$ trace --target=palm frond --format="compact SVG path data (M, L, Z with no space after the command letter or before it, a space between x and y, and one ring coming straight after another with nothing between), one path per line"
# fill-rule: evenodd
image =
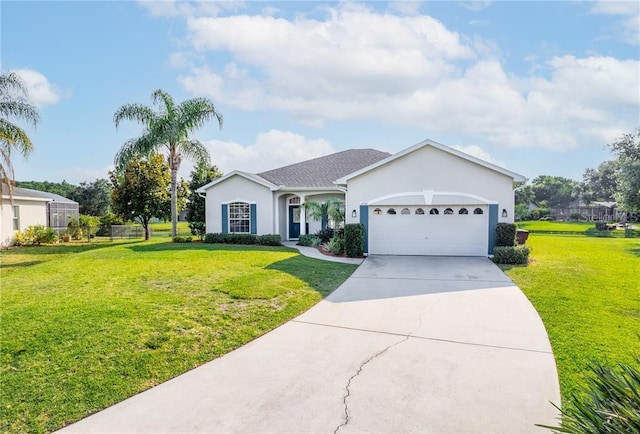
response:
M25 157L33 151L34 146L26 132L17 126L9 122L4 119L0 118L0 139L3 147L7 147L11 149L15 149Z
M23 95L27 95L27 89L21 77L17 73L13 72L8 72L0 75L0 93L2 94L17 93Z
M210 120L216 119L220 129L223 125L223 115L216 110L214 104L209 99L203 98L194 98L185 101L180 104L180 118L179 122L186 130L190 131L200 128Z
M24 120L35 126L36 126L39 120L39 116L36 107L25 98L17 97L9 99L2 96L0 99L0 115L4 117L11 117Z
M120 149L117 153L114 159L114 164L119 172L128 162L136 158L147 157L156 151L157 143L153 137L147 134L140 137L128 140Z
M210 164L210 156L208 150L200 141L196 140L186 140L179 143L178 148L181 155L185 158L197 164L195 165L202 165L207 168Z
M122 106L115 112L113 120L117 129L122 120L128 120L135 121L142 124L146 127L156 118L156 113L150 108L141 104L134 103L132 104L127 104Z
M170 94L160 89L153 92L152 97L153 102L160 107L163 112L167 114L169 118L175 117L176 106L174 101Z

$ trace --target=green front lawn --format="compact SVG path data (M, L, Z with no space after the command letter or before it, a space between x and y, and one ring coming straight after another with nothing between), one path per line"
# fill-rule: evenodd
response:
M591 222L571 222L549 221L535 221L524 221L516 223L518 228L525 229L531 231L540 231L563 232L584 232L595 227L595 223Z
M525 293L538 311L546 327L554 352L559 374L563 403L583 385L590 361L595 360L609 364L621 363L635 364L634 357L640 355L640 240L619 238L600 238L539 234L532 234L527 242L532 248L531 255L533 262L526 267L506 267L506 272Z
M169 237L171 233L171 221L165 222L150 223L150 227L152 231L153 236L165 237ZM177 236L193 236L188 226L188 222L182 221L177 223Z
M199 243L175 244L161 238L148 241L100 242L14 249L0 253L2 281L0 371L0 432L45 432L54 430L222 355L265 333L306 310L340 285L354 270L356 266L316 260L300 256L294 249L247 246L225 246Z

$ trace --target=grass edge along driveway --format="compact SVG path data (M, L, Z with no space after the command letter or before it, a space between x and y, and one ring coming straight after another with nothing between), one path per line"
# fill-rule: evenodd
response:
M506 273L523 291L535 307L542 319L550 339L558 370L563 405L567 404L572 393L580 394L591 360L615 366L619 363L636 365L633 357L640 354L640 286L639 282L640 258L640 239L612 238L594 238L582 236L531 234L527 243L532 249L531 257L532 261L528 266L502 266Z
M158 239L144 242L93 243L89 245L67 245L14 249L0 253L2 282L0 368L0 432L45 432L52 431L214 359L252 340L305 311L339 286L357 266L317 260L299 255L295 249L251 246L227 246L198 243L177 244Z

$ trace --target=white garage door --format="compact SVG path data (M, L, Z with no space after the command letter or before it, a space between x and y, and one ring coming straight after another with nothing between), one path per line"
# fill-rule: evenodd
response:
M406 255L482 256L487 256L488 238L488 207L475 205L463 206L437 205L439 206L369 206L369 254Z

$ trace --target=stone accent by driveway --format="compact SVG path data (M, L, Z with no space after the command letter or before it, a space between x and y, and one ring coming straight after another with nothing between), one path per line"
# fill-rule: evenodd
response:
M65 432L223 432L333 433L378 432L502 432L506 433L545 432L536 423L555 424L556 411L549 402L561 402L554 359L542 322L522 292L488 259L476 258L370 256L339 289L310 310L268 334L216 360L61 430Z

